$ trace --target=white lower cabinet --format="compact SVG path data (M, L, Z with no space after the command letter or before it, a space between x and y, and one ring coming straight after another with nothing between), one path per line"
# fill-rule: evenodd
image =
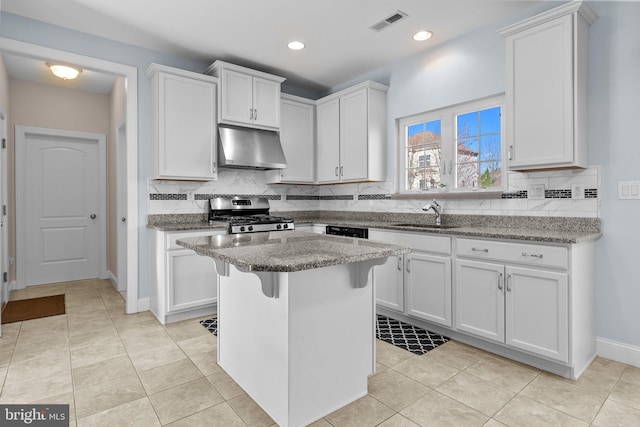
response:
M563 273L484 262L457 259L456 264L456 329L481 337L563 362L568 362L568 322L569 318L568 295L568 275Z
M451 257L451 237L427 235L422 233L407 233L376 230L369 230L369 239L392 243L407 244L413 248L413 252L401 257L389 257L386 263L374 269L374 282L376 289L376 301L377 305L404 313L410 316L448 327L452 327L452 304Z
M152 289L150 301L151 310L162 324L188 319L215 313L217 306L217 291L218 277L213 260L209 257L201 256L192 251L176 244L177 239L224 234L224 231L200 232L167 232L155 231L155 254L153 276L155 285Z
M405 311L409 315L438 324L451 327L452 323L451 311L452 307L451 294L452 290L451 271L451 258L427 254L420 252L416 252L409 255L406 261L405 278L406 298Z

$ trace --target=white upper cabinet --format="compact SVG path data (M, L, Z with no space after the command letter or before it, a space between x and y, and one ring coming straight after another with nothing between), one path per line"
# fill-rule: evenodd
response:
M585 2L571 2L506 28L499 32L506 38L506 140L508 168L512 170L532 170L558 168L584 168L588 166L587 108L588 28L597 16Z
M315 103L310 100L290 95L283 94L281 102L281 119L280 138L287 163L286 169L271 170L266 172L268 183L294 183L313 184L315 180Z
M280 106L281 84L285 79L280 77L217 60L207 69L206 73L220 78L220 95L218 101L218 122L228 124L245 126L263 129L276 130L280 128Z
M386 179L385 170L386 146L386 92L389 87L370 81L363 83L321 99L317 101L317 183L326 183L370 181L382 181Z
M155 177L159 179L188 180L217 180L217 149L216 100L217 78L151 63L146 75L151 79L152 114L155 162Z

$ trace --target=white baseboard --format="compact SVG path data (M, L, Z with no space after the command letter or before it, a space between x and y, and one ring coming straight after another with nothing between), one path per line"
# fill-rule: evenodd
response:
M118 280L116 276L109 270L110 271L107 271L108 278L112 283L113 286L117 291L118 287Z
M598 356L615 361L640 368L640 347L614 341L598 337L596 339L596 352Z
M138 299L138 312L150 311L150 299L148 298L140 298L142 299Z

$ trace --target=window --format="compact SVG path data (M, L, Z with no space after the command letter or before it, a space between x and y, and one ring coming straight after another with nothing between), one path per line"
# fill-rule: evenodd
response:
M437 190L444 191L464 191L481 189L500 189L503 183L502 154L502 105L504 97L501 95L441 109L401 119L399 125L402 151L399 157L400 161L401 180L404 192Z

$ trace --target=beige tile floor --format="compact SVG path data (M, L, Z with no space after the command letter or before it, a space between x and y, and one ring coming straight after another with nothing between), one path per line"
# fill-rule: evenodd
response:
M124 301L108 281L97 280L33 287L13 293L13 300L65 292L67 314L58 316L2 325L4 335L0 340L0 403L69 403L73 426L271 426L274 422L216 365L216 340L195 319L162 327L149 312L132 315L124 314ZM528 426L640 426L640 369L598 358L578 381L566 380L452 341L422 356L416 356L383 342L377 342L378 371L369 379L369 395L317 421L313 426Z

